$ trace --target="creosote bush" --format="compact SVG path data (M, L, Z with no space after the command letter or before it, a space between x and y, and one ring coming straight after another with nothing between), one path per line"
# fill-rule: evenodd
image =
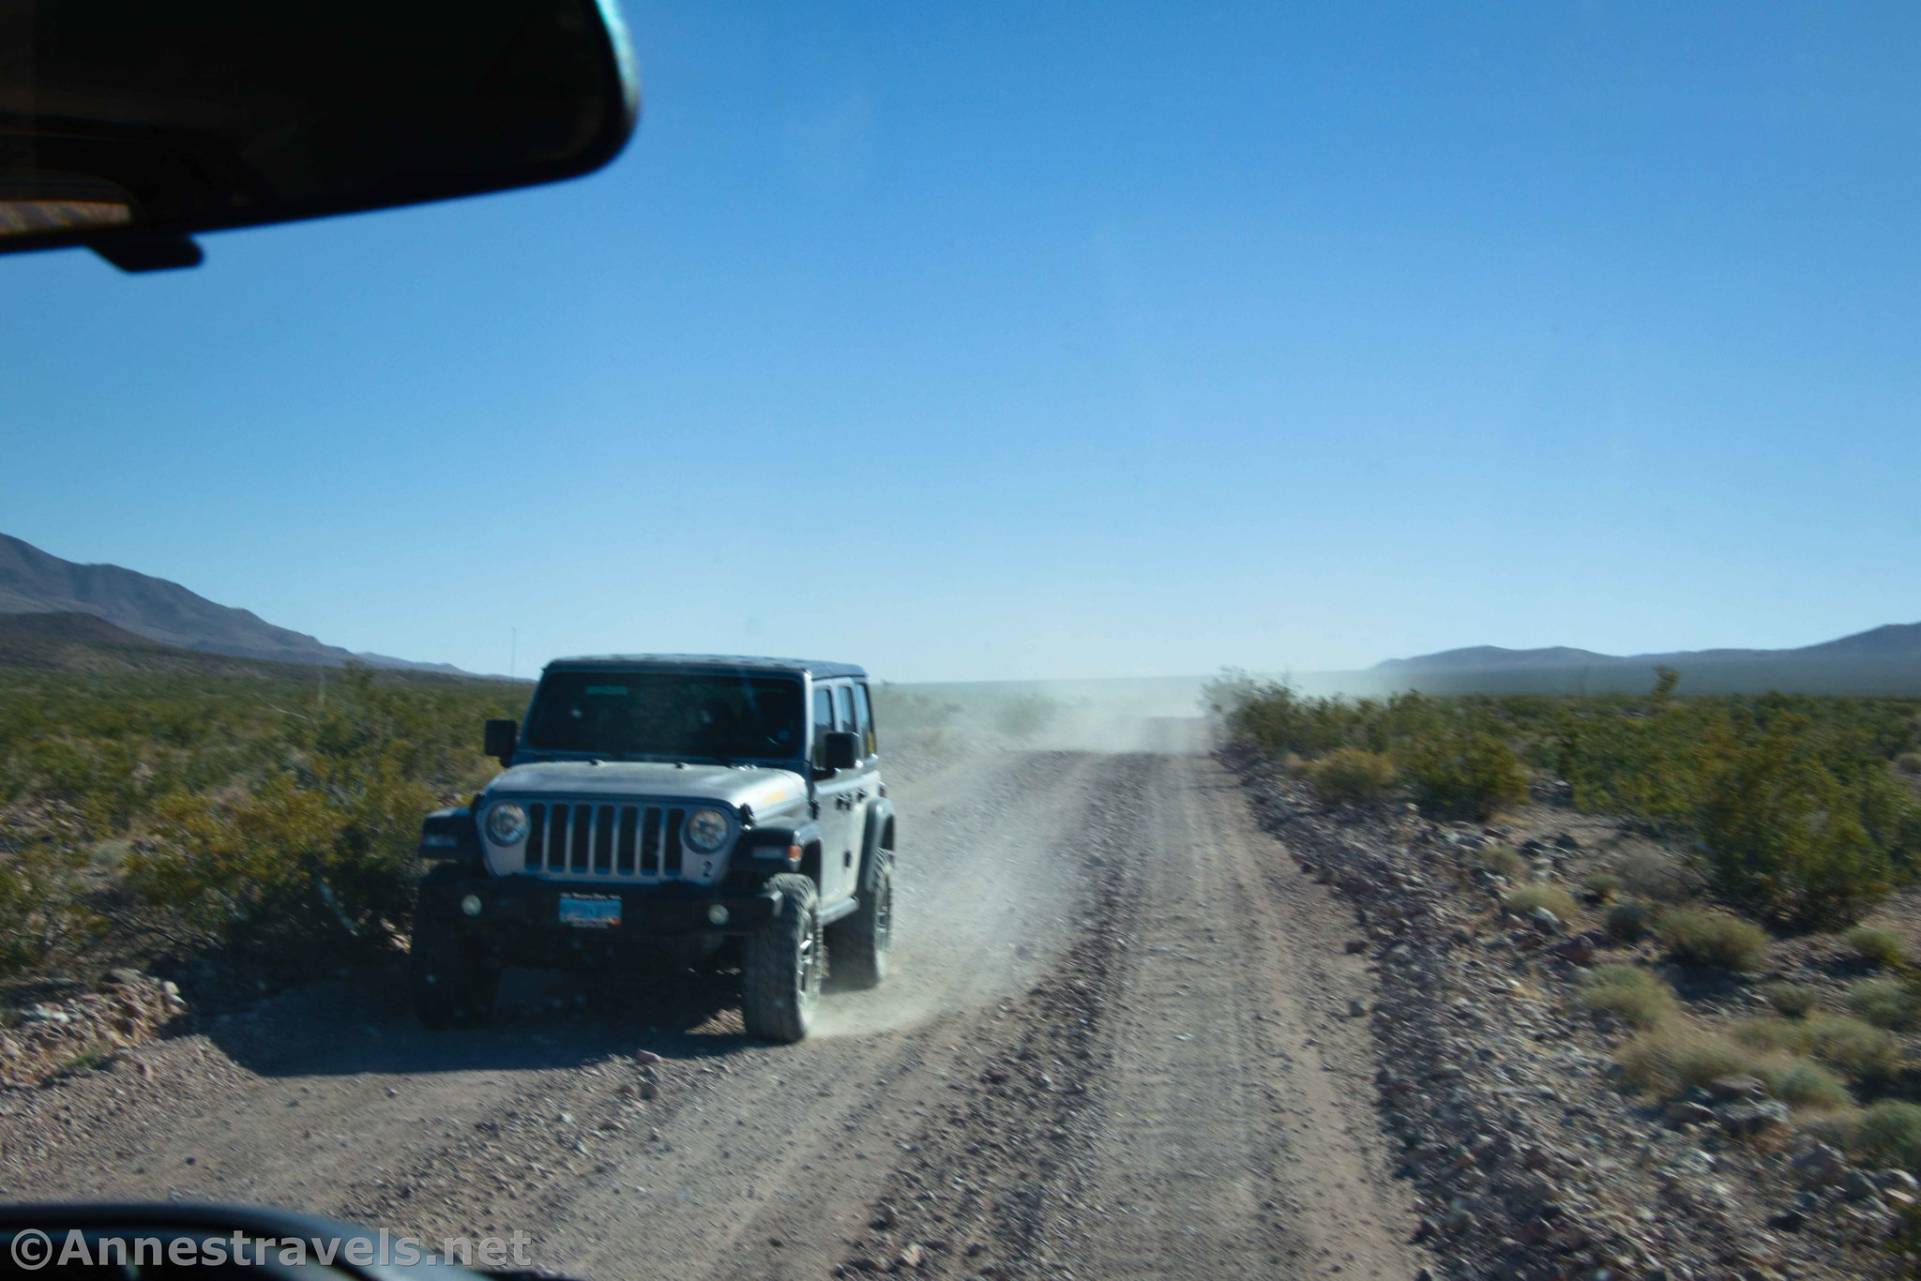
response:
M1233 735L1278 759L1291 752L1307 762L1349 746L1390 756L1409 794L1431 815L1481 819L1526 799L1530 767L1567 783L1575 808L1630 819L1650 833L1694 847L1693 863L1657 887L1623 863L1617 870L1631 891L1664 901L1679 901L1702 878L1718 898L1748 914L1797 930L1851 924L1893 888L1921 872L1921 807L1896 770L1921 754L1921 720L1914 700L1770 694L1693 697L1678 695L1675 674L1665 671L1647 696L1433 696L1409 693L1382 699L1311 698L1289 687L1231 674L1210 688L1209 697Z
M1424 810L1443 815L1484 820L1527 799L1529 773L1505 741L1491 733L1457 733L1433 739L1416 740L1403 744L1395 755L1417 801Z
M1849 783L1837 775L1805 717L1791 714L1778 718L1754 740L1726 745L1724 766L1707 787L1698 819L1708 867L1719 891L1733 901L1799 928L1852 922L1890 890L1893 872L1889 841L1876 839L1872 827L1878 822L1900 824L1899 811L1908 804L1889 792L1895 786L1884 767ZM1896 834L1905 855L1913 853L1907 839Z
M349 678L326 713L309 724L297 755L238 798L176 792L157 805L154 842L127 859L127 884L143 901L165 913L177 935L206 944L233 942L267 953L311 952L328 944L384 942L383 928L404 924L410 909L419 818L435 802L434 792L420 780L422 746L406 737L400 706L364 674Z
M0 978L31 973L62 954L100 934L107 922L89 904L89 889L85 877L87 858L83 850L40 837L30 837L12 843L12 849L0 854Z

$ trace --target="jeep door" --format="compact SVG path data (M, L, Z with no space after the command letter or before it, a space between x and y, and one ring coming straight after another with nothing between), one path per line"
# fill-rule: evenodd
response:
M844 682L816 682L813 687L812 704L815 797L820 810L816 820L821 832L820 895L823 903L837 902L852 894L855 874L853 863L858 854L857 838L853 832L857 811L855 793L861 789L860 770L844 770L825 776L825 736L829 731L852 728L851 708Z
M854 733L861 743L859 760L853 769L841 771L851 785L846 795L848 823L848 848L843 863L847 877L846 893L858 893L860 871L859 862L862 852L870 800L878 791L877 758L869 746L870 710L862 705L854 682L836 682L834 693L837 728Z

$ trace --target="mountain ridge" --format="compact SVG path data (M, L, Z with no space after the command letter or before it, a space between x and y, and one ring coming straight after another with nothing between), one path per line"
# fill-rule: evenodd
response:
M87 614L146 640L191 651L267 661L342 666L352 661L389 669L429 671L466 675L449 664L420 662L371 653L358 653L322 642L316 637L269 623L249 610L216 603L173 581L112 564L70 562L14 536L0 533L0 615Z
M1799 657L1856 656L1883 659L1912 658L1921 662L1921 622L1904 624L1886 624L1833 639L1804 646L1770 649L1754 648L1727 648L1614 655L1568 646L1516 649L1490 645L1463 647L1404 658L1391 658L1378 663L1368 670L1380 672L1461 670L1579 665L1637 665L1689 662L1777 661Z
M1758 694L1772 690L1787 693L1921 697L1921 623L1888 624L1803 646L1773 649L1729 648L1614 655L1568 646L1517 649L1479 645L1384 661L1364 670L1313 674L1305 683L1317 691L1382 696L1405 690L1439 694L1531 694L1560 695L1645 693L1651 687L1657 666L1677 670L1683 694Z

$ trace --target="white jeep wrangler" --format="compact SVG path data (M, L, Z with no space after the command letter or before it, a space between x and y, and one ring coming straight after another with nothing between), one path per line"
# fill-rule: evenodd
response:
M805 1037L819 999L827 957L851 986L873 986L886 975L891 934L895 817L880 777L877 736L866 672L850 664L755 658L647 655L559 659L544 669L522 727L507 719L486 723L486 750L506 766L467 807L437 811L425 819L419 853L438 863L420 883L411 948L414 1002L421 1021L437 1028L482 1021L492 1010L500 972L510 964L607 971L651 963L739 965L744 1023L751 1034L788 1043Z

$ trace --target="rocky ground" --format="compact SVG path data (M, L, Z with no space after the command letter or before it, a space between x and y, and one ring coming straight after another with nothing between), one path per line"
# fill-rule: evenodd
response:
M1231 750L1222 755L1246 784L1261 822L1283 845L1299 874L1335 888L1351 908L1354 927L1346 947L1367 958L1380 988L1369 1015L1379 1062L1373 1079L1384 1121L1399 1149L1397 1173L1419 1190L1419 1238L1435 1252L1444 1275L1527 1278L1858 1278L1898 1274L1882 1243L1900 1210L1913 1203L1914 1180L1901 1171L1856 1169L1838 1152L1800 1129L1758 1081L1727 1080L1667 1107L1627 1091L1610 1054L1625 1032L1572 1000L1588 967L1607 961L1657 959L1574 921L1510 915L1499 907L1506 881L1486 868L1480 850L1495 841L1515 848L1533 864L1529 875L1575 884L1594 847L1606 845L1610 866L1661 869L1661 851L1617 825L1544 804L1499 827L1434 823L1399 805L1329 810L1257 753ZM1705 1002L1752 1006L1760 999L1748 984L1698 994ZM1835 959L1804 944L1785 960L1800 974Z

